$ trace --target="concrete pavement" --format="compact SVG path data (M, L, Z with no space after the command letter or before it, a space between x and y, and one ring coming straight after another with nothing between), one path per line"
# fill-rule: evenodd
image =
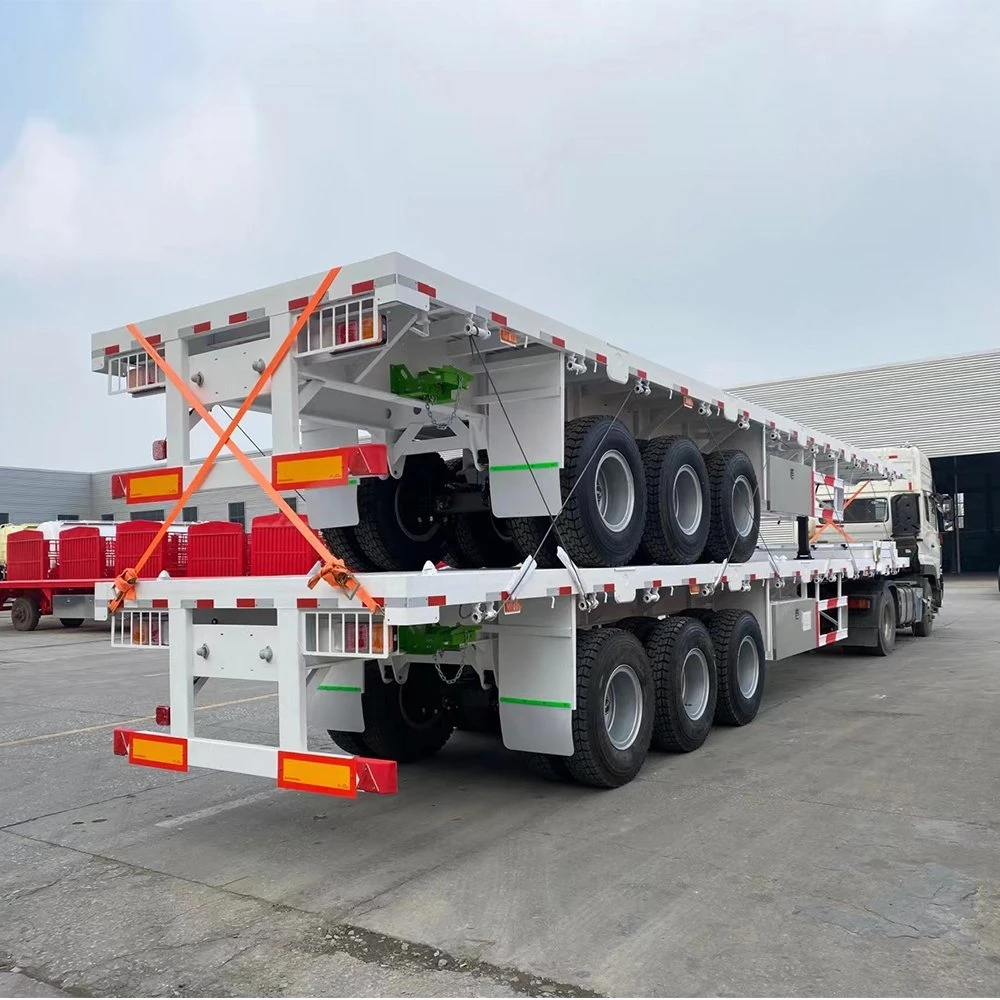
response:
M711 994L995 995L1000 989L1000 758L995 720L1000 699L1000 599L992 579L948 583L945 609L930 639L901 638L895 656L882 660L836 652L770 665L763 713L745 730L715 730L703 750L687 756L653 755L636 782L612 793L541 782L492 740L460 734L432 762L400 770L400 794L345 802L277 790L258 779L201 772L178 774L132 767L111 754L111 728L147 716L168 697L165 654L112 652L101 630L13 632L5 618L0 632L0 995L56 995L67 992L167 995L604 995ZM209 684L199 696L198 725L209 735L274 742L277 707L267 685Z

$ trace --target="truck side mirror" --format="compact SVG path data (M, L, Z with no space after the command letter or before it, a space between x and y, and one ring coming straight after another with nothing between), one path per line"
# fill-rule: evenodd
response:
M955 531L954 514L954 505L953 496L946 494L935 494L934 499L940 518L940 530L944 533Z

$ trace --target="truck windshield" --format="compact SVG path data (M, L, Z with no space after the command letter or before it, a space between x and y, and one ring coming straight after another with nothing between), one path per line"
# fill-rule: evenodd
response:
M888 501L884 498L863 498L859 497L844 508L844 523L883 523L888 521L889 511Z

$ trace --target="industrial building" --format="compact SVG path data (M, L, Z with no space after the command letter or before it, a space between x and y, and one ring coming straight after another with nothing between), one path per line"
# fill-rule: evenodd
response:
M112 482L116 475L142 468L138 467L92 473L20 468L0 468L0 523L38 523L49 520L162 520L167 512L164 505L140 507L126 505L124 498L112 498ZM192 497L191 504L184 508L182 519L189 522L214 520L233 521L248 527L255 516L274 513L274 505L256 485L230 488L200 490ZM285 498L293 509L297 508L299 497L292 495ZM221 457L217 460L220 465L233 459Z
M944 554L945 572L996 572L1000 563L1000 350L739 386L731 390L759 404L824 430L861 447L916 446L930 457L936 490L956 497L956 530L945 537Z

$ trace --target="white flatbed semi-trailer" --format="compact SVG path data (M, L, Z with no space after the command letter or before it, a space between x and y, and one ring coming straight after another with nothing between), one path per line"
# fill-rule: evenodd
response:
M757 540L761 511L842 521L846 489L864 480L898 478L892 463L394 253L92 337L93 369L107 375L112 393L166 395L166 466L123 484L129 502L185 501L193 488L259 482L295 522L280 498L297 491L305 503L318 563L312 577L258 576L140 580L128 573L97 588L98 605L111 605L113 644L133 649L170 648L170 704L157 711L169 733L116 732L116 750L138 763L183 770L194 766L261 775L288 787L345 795L396 790L395 764L431 755L457 727L499 729L505 744L548 775L610 788L634 778L650 749L689 751L701 746L714 722L744 725L757 715L768 661L850 639L850 607L864 609L867 643L876 653L891 653L898 628L926 636L937 608L889 541L773 549ZM207 739L194 735L194 695L206 681L248 679L277 683L278 747ZM189 432L199 417L228 439L210 412L218 404L271 412L273 455L203 468L190 460ZM308 723L327 728L344 755L309 751Z

